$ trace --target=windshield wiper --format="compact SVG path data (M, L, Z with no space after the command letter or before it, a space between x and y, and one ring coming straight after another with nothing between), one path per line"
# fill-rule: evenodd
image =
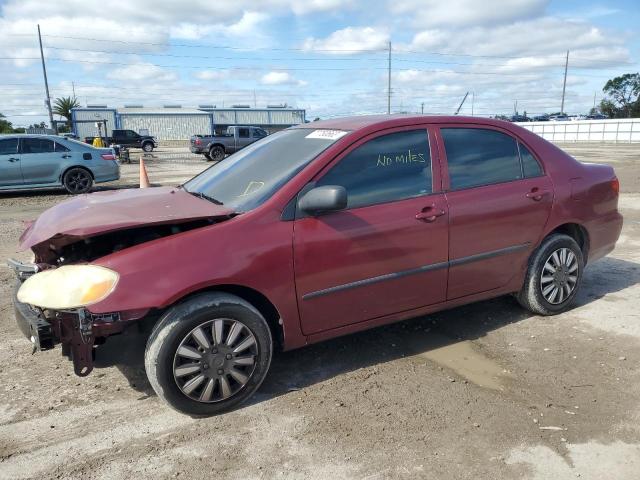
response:
M190 191L189 192L190 194L200 198L203 199L207 200L217 205L225 205L220 201L202 192ZM186 188L185 191L187 191Z

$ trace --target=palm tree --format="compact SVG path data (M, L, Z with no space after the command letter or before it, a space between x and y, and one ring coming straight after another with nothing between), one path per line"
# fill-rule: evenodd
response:
M71 110L80 106L80 104L75 96L73 97L65 97L57 98L54 104L53 113L61 116L65 118L67 122L68 127L71 128L71 123L72 117Z

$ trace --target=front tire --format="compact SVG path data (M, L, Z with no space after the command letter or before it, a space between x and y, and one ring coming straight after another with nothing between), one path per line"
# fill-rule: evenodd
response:
M93 184L93 178L90 172L84 168L76 167L68 170L64 175L62 181L63 185L67 192L74 195L86 193L90 190Z
M584 259L582 251L574 239L565 234L554 234L546 237L530 258L524 284L517 296L519 303L526 309L536 314L548 316L557 314L567 310L574 302L581 283L584 266Z
M164 314L153 329L145 351L145 367L149 381L158 396L178 411L196 417L215 415L233 409L252 396L264 380L270 365L273 347L271 332L263 316L251 304L236 296L219 292L199 294L177 305Z
M142 148L144 152L149 153L153 151L154 147L152 143L151 142L147 142L143 144Z

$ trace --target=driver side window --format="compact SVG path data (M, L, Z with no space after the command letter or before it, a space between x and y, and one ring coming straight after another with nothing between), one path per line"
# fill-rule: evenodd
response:
M425 129L387 134L373 139L358 147L347 155L317 182L317 186L328 185L341 185L347 190L348 202L348 209L412 198L432 193L432 171L428 135Z

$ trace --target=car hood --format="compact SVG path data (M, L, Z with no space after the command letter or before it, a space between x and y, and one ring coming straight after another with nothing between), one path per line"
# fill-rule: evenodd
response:
M28 249L47 241L52 242L57 246L93 236L114 231L149 225L168 224L178 224L200 219L230 218L234 214L232 210L192 195L180 188L166 187L154 187L143 189L132 189L108 191L81 195L60 203L41 214L25 231L20 238L20 249Z

